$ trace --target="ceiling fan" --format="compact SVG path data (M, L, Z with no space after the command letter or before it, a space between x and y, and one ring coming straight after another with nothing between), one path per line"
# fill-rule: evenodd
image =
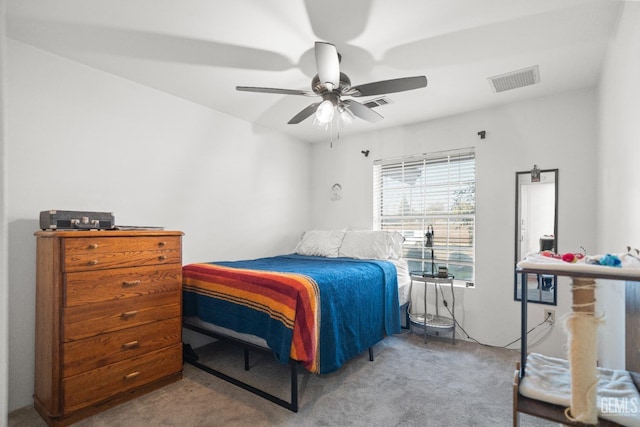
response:
M321 97L322 101L312 103L289 120L288 124L298 124L315 113L317 121L322 124L329 124L333 119L336 111L341 117L350 119L354 116L373 123L378 122L383 119L381 115L366 105L351 99L343 99L343 97L354 97L371 96L412 90L428 86L426 76L407 77L374 82L352 87L349 77L340 71L340 57L334 44L323 42L315 42L315 54L317 73L312 80L311 85L312 91L260 87L236 86L236 90L242 91L290 95L317 96Z

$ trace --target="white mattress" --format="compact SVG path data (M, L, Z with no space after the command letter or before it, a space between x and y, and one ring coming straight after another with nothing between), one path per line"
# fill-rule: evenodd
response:
M411 281L407 261L404 259L389 259L386 260L394 264L396 268L397 272L398 280L398 291L399 305L401 306L409 302L409 297L410 287Z

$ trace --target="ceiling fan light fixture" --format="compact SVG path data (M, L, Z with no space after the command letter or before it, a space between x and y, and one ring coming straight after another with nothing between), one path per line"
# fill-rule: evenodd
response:
M340 61L341 57L334 44L323 42L316 42L314 50L315 54L317 74L311 79L311 91L262 87L236 86L236 90L242 91L288 95L316 96L321 97L322 101L314 102L306 107L289 120L288 124L297 124L312 116L314 125L328 129L337 129L351 122L356 118L365 120L371 123L377 123L384 117L371 108L387 104L386 98L362 103L349 99L342 99L346 97L367 97L407 91L427 87L427 81L426 76L405 77L372 82L352 87L350 78L344 73L340 71Z
M342 125L347 125L351 123L353 121L354 117L353 113L347 108L341 105L338 109Z
M334 115L334 107L333 103L329 100L324 100L317 108L315 117L318 122L322 124L326 124L330 123L333 119Z

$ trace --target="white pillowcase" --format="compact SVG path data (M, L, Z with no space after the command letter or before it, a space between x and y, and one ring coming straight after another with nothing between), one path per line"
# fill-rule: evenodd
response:
M339 257L339 250L345 234L345 230L311 230L304 233L301 240L296 247L294 252L301 255L330 257Z
M405 239L400 233L396 232L387 232L387 240L389 248L389 259L401 259L403 256L403 244Z
M400 234L395 232L379 231L364 230L362 231L347 231L344 236L339 252L339 257L347 257L359 259L379 259L383 260L390 259L398 259L402 257L402 243L404 239Z

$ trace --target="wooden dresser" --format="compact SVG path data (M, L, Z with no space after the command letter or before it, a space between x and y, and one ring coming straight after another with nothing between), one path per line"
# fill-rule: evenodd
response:
M43 231L35 233L37 241L36 309L35 376L34 406L50 426L61 426L69 424L181 378L182 374L181 305L182 231L111 231Z

